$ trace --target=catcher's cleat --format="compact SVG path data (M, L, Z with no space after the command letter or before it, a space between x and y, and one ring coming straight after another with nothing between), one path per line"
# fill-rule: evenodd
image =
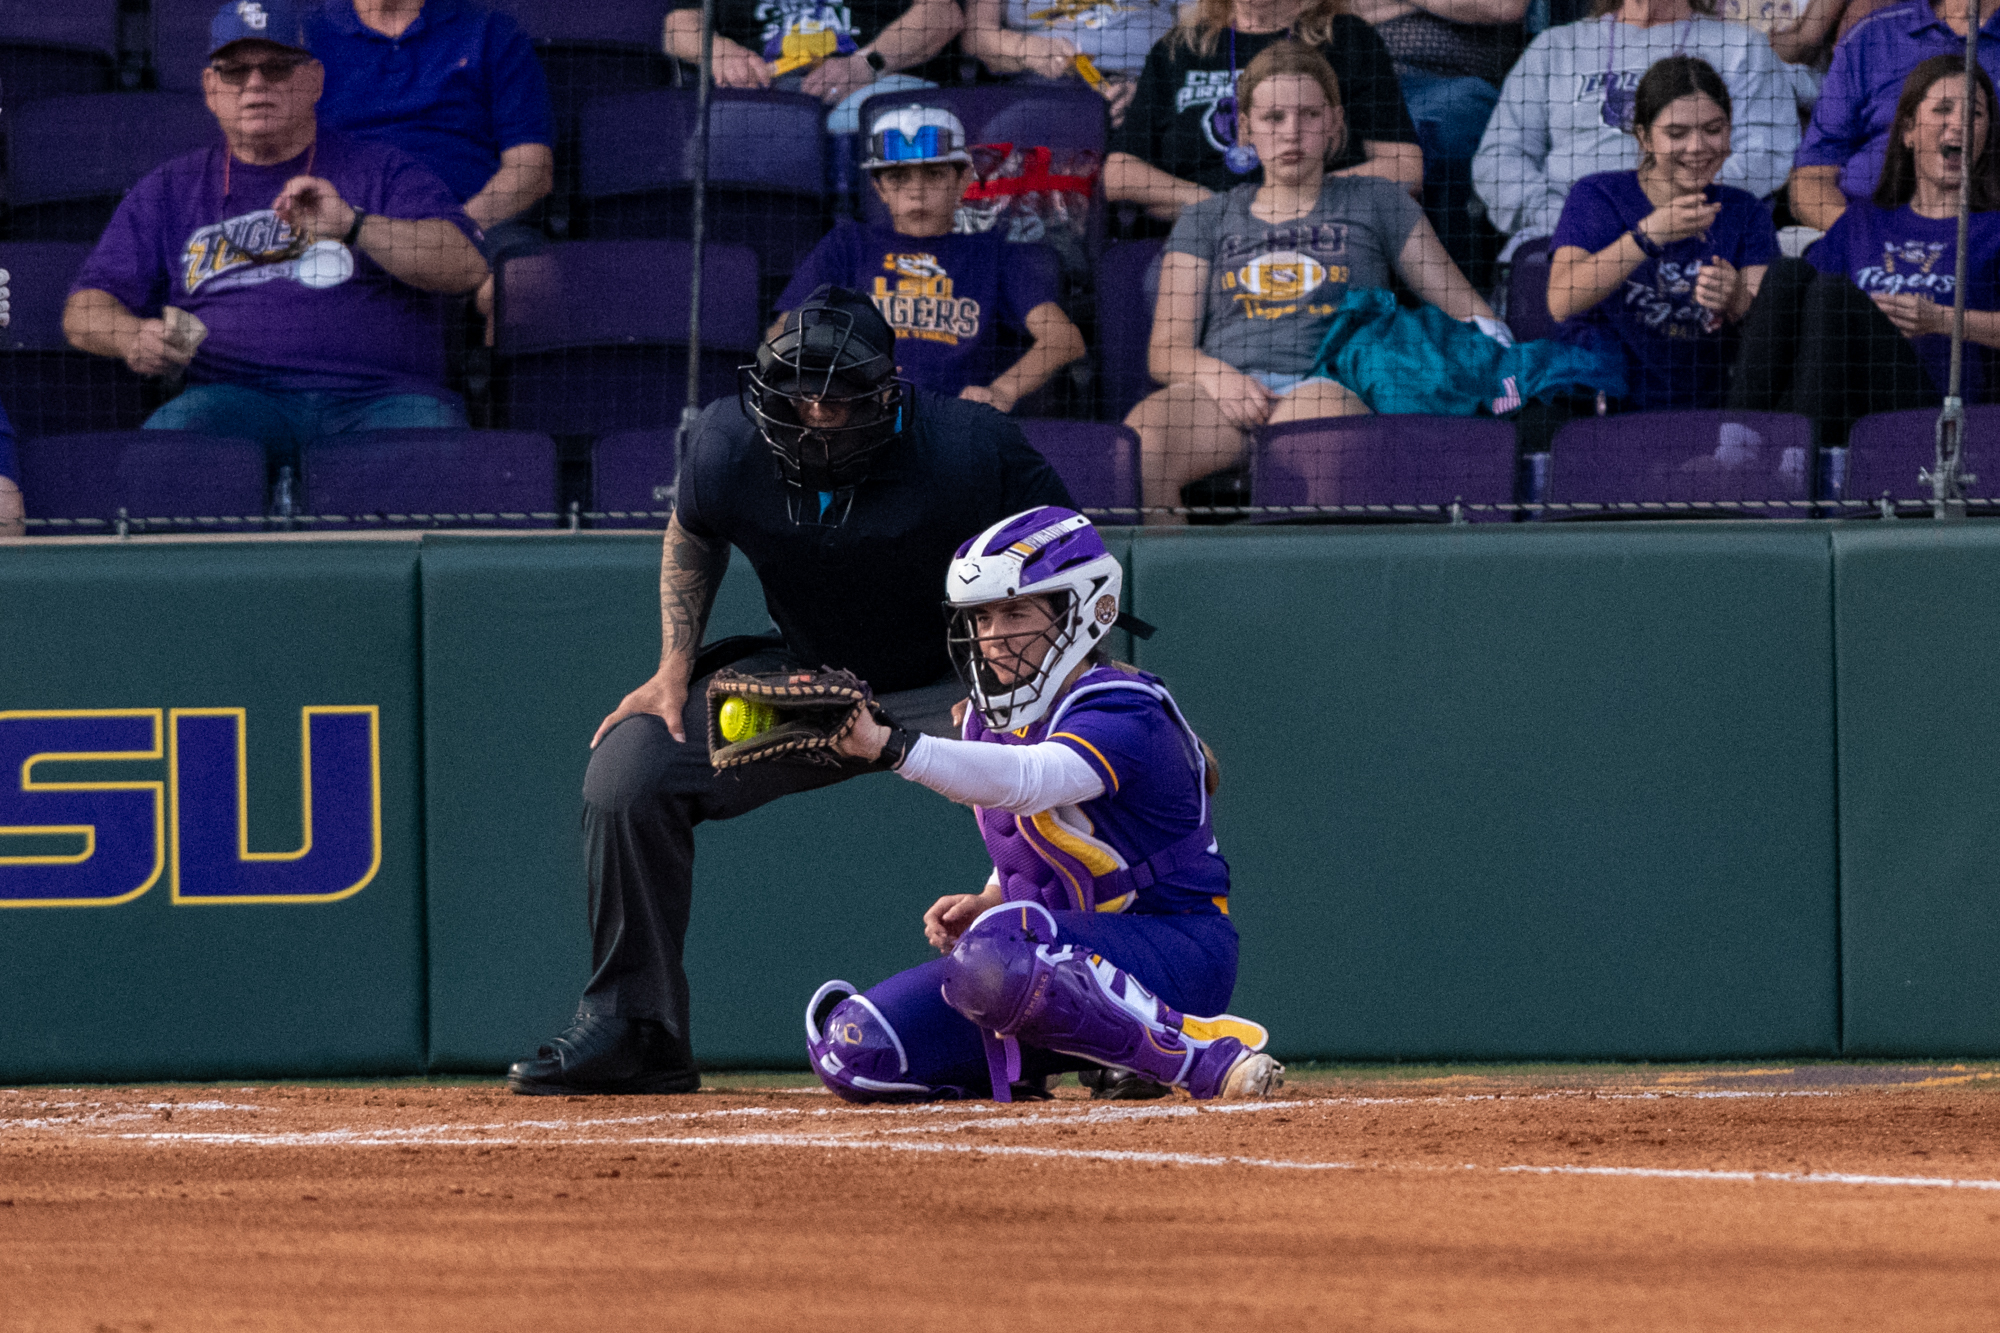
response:
M1167 1096L1171 1090L1169 1085L1160 1083L1123 1069L1101 1068L1079 1072L1079 1083L1091 1090L1091 1100L1150 1100Z
M1266 1098L1283 1086L1284 1066L1268 1055L1247 1049L1231 1068L1225 1078L1218 1100L1245 1100Z
M699 1075L663 1023L581 1014L568 1030L540 1046L534 1058L514 1063L508 1070L509 1091L524 1095L634 1095L691 1093L700 1087Z

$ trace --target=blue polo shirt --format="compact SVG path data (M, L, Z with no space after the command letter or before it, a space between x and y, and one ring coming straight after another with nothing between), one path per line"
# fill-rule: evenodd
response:
M1903 82L1920 62L1938 54L1963 54L1965 40L1938 18L1928 0L1910 1L1874 12L1837 44L1809 125L1795 157L1795 166L1841 166L1840 189L1850 199L1868 198L1878 182ZM2000 9L1982 24L1978 61L1995 81L2000 83Z
M460 0L427 0L417 18L394 40L360 23L351 0L331 0L305 18L306 41L326 69L325 89L317 111L322 127L390 144L430 167L462 203L478 193L497 171L503 150L526 144L553 145L553 127L545 76L532 46L512 18Z

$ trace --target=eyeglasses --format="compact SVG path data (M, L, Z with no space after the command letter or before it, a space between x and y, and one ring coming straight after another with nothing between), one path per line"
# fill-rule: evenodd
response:
M210 66L225 85L236 88L246 87L252 74L261 72L266 85L285 84L306 61L289 59L275 59L262 61L216 61Z

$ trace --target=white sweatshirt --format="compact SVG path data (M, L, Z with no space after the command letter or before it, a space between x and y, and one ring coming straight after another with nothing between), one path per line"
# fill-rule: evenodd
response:
M1521 238L1552 235L1570 187L1587 174L1637 168L1640 156L1635 137L1605 123L1603 116L1607 70L1625 92L1627 105L1640 77L1653 63L1678 52L1703 59L1715 67L1733 99L1731 154L1716 179L1763 198L1785 184L1800 137L1796 79L1773 53L1766 35L1744 24L1703 17L1640 28L1606 17L1553 27L1535 38L1508 76L1472 164L1475 188L1497 230Z

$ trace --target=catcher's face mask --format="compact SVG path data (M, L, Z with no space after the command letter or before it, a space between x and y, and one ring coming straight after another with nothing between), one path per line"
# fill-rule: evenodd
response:
M739 370L739 391L745 414L754 422L773 453L788 489L793 520L803 523L839 523L875 455L894 440L904 425L908 385L896 378L892 354L879 346L887 329L864 298L844 292L824 300L821 290L787 320L783 330L759 348L756 362Z
M971 608L963 613L966 640L975 657L973 666L991 690L1003 692L1035 678L1056 652L1059 637L1068 638L1058 628L1067 624L1068 593L1031 596Z

